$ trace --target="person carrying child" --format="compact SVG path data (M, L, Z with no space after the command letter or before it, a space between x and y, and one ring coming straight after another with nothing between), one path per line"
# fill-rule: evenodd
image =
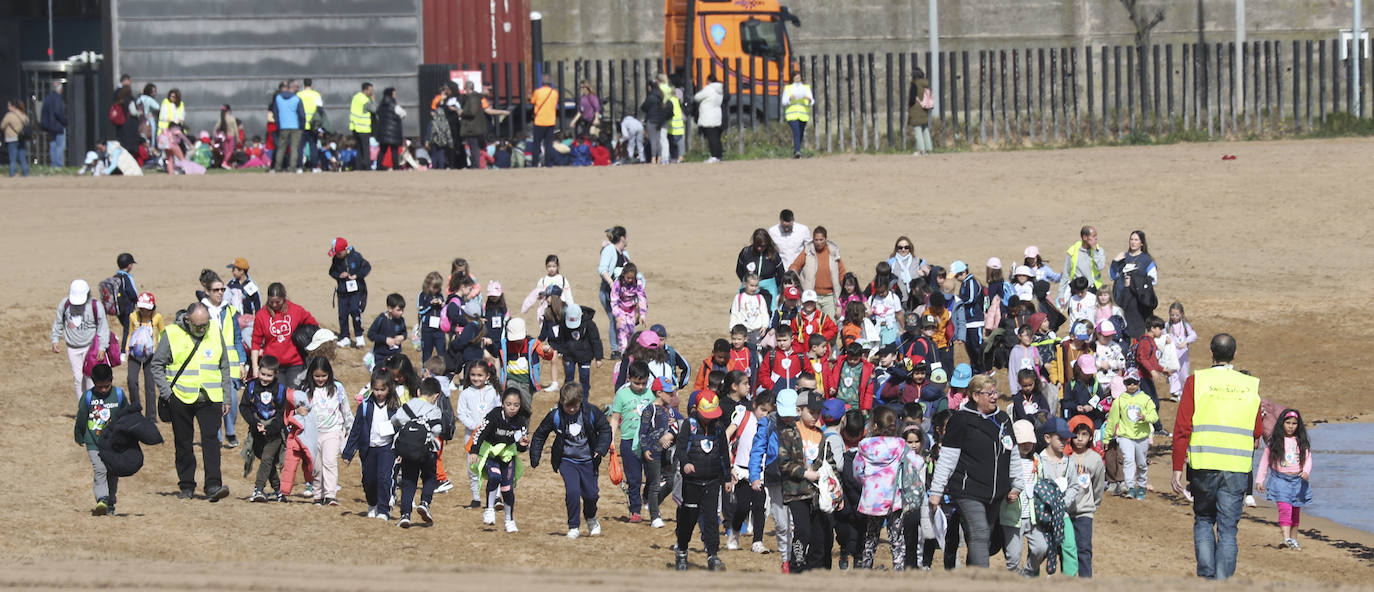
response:
M582 518L587 522L588 536L601 536L601 526L597 516L599 496L598 475L601 462L608 452L612 441L610 424L601 409L586 402L583 388L574 382L561 386L558 405L545 416L531 437L530 468L538 468L546 440L551 433L554 437L550 466L562 477L565 487L565 504L567 509L568 539L579 539Z
M1279 425L1271 436L1260 461L1256 478L1256 490L1277 505L1279 526L1283 537L1282 546L1296 551L1302 549L1295 537L1300 523L1301 509L1314 501L1309 481L1313 467L1313 456L1307 432L1300 413L1296 409L1288 408L1279 414Z
M118 476L109 472L100 455L99 441L102 432L115 418L126 413L137 412L139 408L137 400L130 400L123 389L113 386L113 371L108 364L99 363L91 371L92 387L78 398L74 433L75 443L86 448L93 472L93 492L97 502L91 511L93 516L114 515L117 498Z
M719 421L722 412L716 392L704 391L698 398L692 414L677 435L675 445L674 464L682 480L682 502L677 508L676 550L675 567L679 572L688 569L688 547L692 532L700 521L701 539L707 555L707 566L710 571L725 571L725 564L719 557L719 517L717 510L723 480L726 494L733 491L734 481L727 478L730 474L730 453L723 422Z
M439 436L443 432L442 411L436 404L442 392L439 382L431 376L420 383L417 395L402 405L390 419L392 426L398 432L394 442L394 448L400 463L400 484L401 495L399 505L401 513L397 525L402 528L410 528L412 510L427 524L434 523L430 507L437 485L436 470ZM418 506L413 503L418 484L421 489L421 499Z
M505 532L510 533L519 532L514 517L515 487L523 473L523 465L519 455L527 450L530 443L530 436L528 432L528 412L523 409L520 392L510 388L503 394L500 407L493 409L487 414L472 443L473 450L469 452L469 464L480 472L486 483L486 497L483 515L483 525L495 525L495 507L498 496L504 504L505 520Z
M341 455L346 464L351 464L355 452L359 453L363 462L362 471L362 484L366 500L369 506L367 517L390 521L391 498L393 489L393 471L395 463L395 452L392 447L395 431L390 419L397 411L400 405L391 373L381 367L372 372L367 398L359 405Z
M350 319L353 332L356 338L351 345L362 348L365 343L361 318L366 307L367 297L366 277L371 271L370 263L343 237L336 237L332 242L327 254L331 259L329 274L337 283L335 293L339 313L340 329L339 347L349 347Z
M287 501L278 472L278 462L283 459L286 416L305 406L308 412L308 402L303 395L287 387L284 381L278 380L280 364L276 357L268 355L260 359L256 379L249 383L240 402L240 414L247 423L252 439L252 454L259 462L255 483L255 488L248 501L265 502L269 500L263 490L269 483L276 492L272 499L278 502Z

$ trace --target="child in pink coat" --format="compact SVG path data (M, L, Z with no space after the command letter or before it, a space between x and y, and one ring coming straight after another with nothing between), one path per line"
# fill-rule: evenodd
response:
M854 475L863 487L857 510L867 523L859 568L872 569L878 541L883 523L887 523L894 571L905 570L906 543L902 517L902 493L898 484L899 468L905 462L906 469L924 476L924 463L898 434L898 424L896 412L888 406L879 406L874 409L871 435L861 441L854 459Z
M630 338L639 322L647 322L647 298L644 285L634 263L626 263L618 280L612 283L610 298L616 329L621 344L630 343Z

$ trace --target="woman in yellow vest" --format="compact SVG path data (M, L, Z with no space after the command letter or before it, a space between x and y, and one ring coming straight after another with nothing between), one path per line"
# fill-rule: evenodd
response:
M802 82L802 70L795 70L792 75L792 84L785 88L780 101L785 107L784 117L792 131L794 150L794 158L800 158L804 133L806 126L810 119L814 98L810 88Z
M185 106L179 89L173 88L168 93L167 97L162 101L158 116L159 132L166 131L171 124L177 124L185 129L184 118Z
M670 145L670 162L681 163L683 155L683 140L685 136L685 118L681 102L675 92L670 92L667 99L672 108L672 116L668 130Z

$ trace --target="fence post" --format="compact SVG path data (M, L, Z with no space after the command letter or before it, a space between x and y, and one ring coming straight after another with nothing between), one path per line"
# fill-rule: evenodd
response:
M908 54L904 52L898 54L898 81L899 99L897 117L901 141L901 150L906 151L910 149L910 145L908 141L908 104L913 100L919 100L919 98L908 96L909 92L902 91L904 89L909 90L908 76L906 67ZM916 53L911 53L912 66L916 68ZM916 79L912 74L911 80ZM927 119L933 119L932 115Z
M870 127L872 134L873 148L875 151L880 149L880 141L879 137L877 115L878 111L877 106L876 77L876 60L874 52L870 52L868 56L870 120Z
M827 153L833 153L833 141L831 108L832 98L830 93L833 86L830 76L830 55L826 54L822 59L823 77L825 84L824 130Z
M1167 74L1165 94L1167 103L1166 109L1164 112L1167 118L1167 128L1170 134L1174 132L1174 115L1175 111L1174 92L1174 75L1173 44L1165 45L1165 69Z
M1278 125L1278 130L1281 134L1284 129L1283 114L1284 110L1283 99L1283 67L1282 46L1280 41L1274 41L1274 64L1276 68L1275 76L1276 113Z
M1325 74L1327 70L1326 65L1326 44L1324 40L1316 42L1318 54L1318 61L1317 78L1319 87L1318 98L1319 120L1323 125L1326 121L1326 83Z
M948 78L947 83L940 86L948 90L947 96L948 100L939 100L942 116L948 114L948 125L942 125L942 131L946 136L946 141L951 145L957 143L960 120L958 113L958 103L957 62L955 52L941 52L942 65L940 69L942 76Z
M1312 110L1312 65L1313 43L1310 39L1304 42L1304 70L1303 74L1304 80L1304 94L1306 129L1310 131L1313 123Z
M1160 102L1160 46L1157 44L1152 45L1150 52L1151 70L1152 101L1151 108L1155 126L1155 135L1158 136L1162 133L1162 122Z
M1065 136L1066 140L1072 141L1079 130L1079 104L1077 80L1077 73L1078 51L1077 47L1061 47L1061 61L1066 72L1060 76L1064 83L1064 119L1066 132Z
M859 88L857 137L855 142L856 152L861 145L863 150L869 150L869 142L867 130L867 106L866 67L863 53L857 55L858 90Z
M1297 132L1300 126L1300 72L1302 61L1302 57L1300 52L1301 46L1299 40L1292 40L1292 104L1294 123L1294 131Z
M807 79L813 81L813 85L816 84L817 57L814 55L809 56L810 66L810 73ZM819 131L814 130L810 137L812 150L819 152L820 142ZM806 72L806 61L807 61L804 57L799 63L804 74ZM816 119L817 112L813 104L812 115ZM782 109L780 93L779 95L779 110Z
M1054 138L1056 142L1061 141L1061 129L1062 119L1060 114L1064 91L1061 77L1062 67L1056 48L1049 48L1050 64L1049 78L1051 119L1054 130Z
M1096 133L1094 117L1094 92L1093 47L1087 44L1084 49L1085 55L1084 63L1086 67L1085 88L1086 103L1087 109L1087 132L1089 141L1095 141L1096 137Z
M737 140L737 153L743 155L744 151L744 133L743 120L744 112L743 101L745 86L743 78L742 63L740 58L736 57L733 72L736 82L733 105L735 109L734 118L736 131L735 136Z
M893 149L896 147L893 114L893 70L894 62L892 53L889 52L885 54L885 76L886 80L885 97L886 130L887 136L887 144L889 149Z
M1126 49L1126 85L1128 125L1129 125L1132 133L1136 132L1137 124L1135 107L1136 103L1136 96L1135 89L1137 85L1136 66L1137 47L1129 45Z
M845 54L845 93L846 97L845 104L845 115L847 126L848 137L850 150L856 152L860 149L854 121L854 90L853 86L854 80L854 54Z

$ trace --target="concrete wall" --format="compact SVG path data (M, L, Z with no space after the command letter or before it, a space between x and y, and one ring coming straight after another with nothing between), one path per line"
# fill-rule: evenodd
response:
M977 49L1088 44L1132 44L1134 28L1119 0L942 0L939 6L942 49ZM919 51L928 46L927 0L785 0L785 4L802 20L802 26L789 28L795 51L800 54L862 52ZM545 56L549 60L570 60L580 58L637 58L658 56L661 52L663 6L660 0L531 0L532 9L544 13ZM1351 0L1248 0L1246 21L1249 39L1332 39L1339 28L1350 28ZM1196 42L1198 0L1140 0L1148 8L1164 8L1166 18L1153 32L1158 42ZM1204 5L1204 26L1209 42L1233 40L1235 0L1201 0Z

